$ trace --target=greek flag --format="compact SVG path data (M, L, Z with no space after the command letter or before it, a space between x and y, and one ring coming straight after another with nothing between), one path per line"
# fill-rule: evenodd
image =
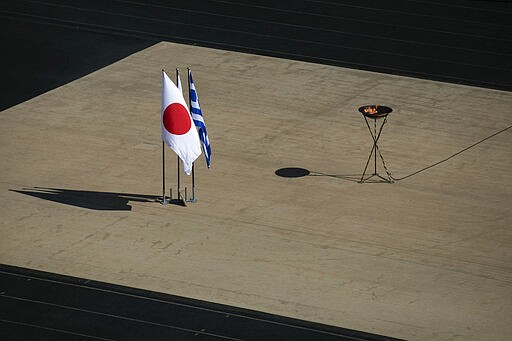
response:
M189 84L190 108L191 113L194 123L198 130L199 136L202 143L204 153L206 161L207 167L210 168L211 149L204 121L197 94L193 80L191 70L188 68Z

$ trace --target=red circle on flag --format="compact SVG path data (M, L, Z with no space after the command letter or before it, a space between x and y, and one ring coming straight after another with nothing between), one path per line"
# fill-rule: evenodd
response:
M172 103L164 109L163 120L163 124L166 130L171 133L175 135L182 135L186 133L190 130L191 126L191 122L189 114L186 108L182 104L178 103Z

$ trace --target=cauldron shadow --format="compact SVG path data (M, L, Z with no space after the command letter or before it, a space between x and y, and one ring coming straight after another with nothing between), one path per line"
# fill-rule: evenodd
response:
M328 174L320 172L315 171L311 171L307 169L298 167L287 167L283 168L275 170L275 175L286 178L296 178L308 176L314 177L317 176L322 176L331 177L344 180L355 182L359 182L361 178L362 174Z

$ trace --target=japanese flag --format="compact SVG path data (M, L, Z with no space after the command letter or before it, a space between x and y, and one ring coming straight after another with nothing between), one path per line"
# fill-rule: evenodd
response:
M184 172L189 175L192 169L192 164L201 154L201 149L199 137L191 116L182 93L177 87L169 78L166 73L162 70L162 104L161 111L162 139L179 157L183 163Z

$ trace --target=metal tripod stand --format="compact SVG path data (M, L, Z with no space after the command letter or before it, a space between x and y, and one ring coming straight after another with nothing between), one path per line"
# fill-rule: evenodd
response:
M362 113L371 136L372 136L373 144L371 151L366 163L363 173L359 182L363 183L375 177L376 177L388 183L394 183L391 174L386 165L383 157L378 145L378 142L384 126L387 121L387 116L392 110L391 108L383 106L363 106L358 109ZM385 177L381 175L377 172L377 153L379 156L387 176ZM374 160L374 169L372 174L365 178L372 155ZM383 118L382 123L378 129L377 120ZM370 125L369 119L373 119L373 131ZM368 110L369 107L373 110Z

